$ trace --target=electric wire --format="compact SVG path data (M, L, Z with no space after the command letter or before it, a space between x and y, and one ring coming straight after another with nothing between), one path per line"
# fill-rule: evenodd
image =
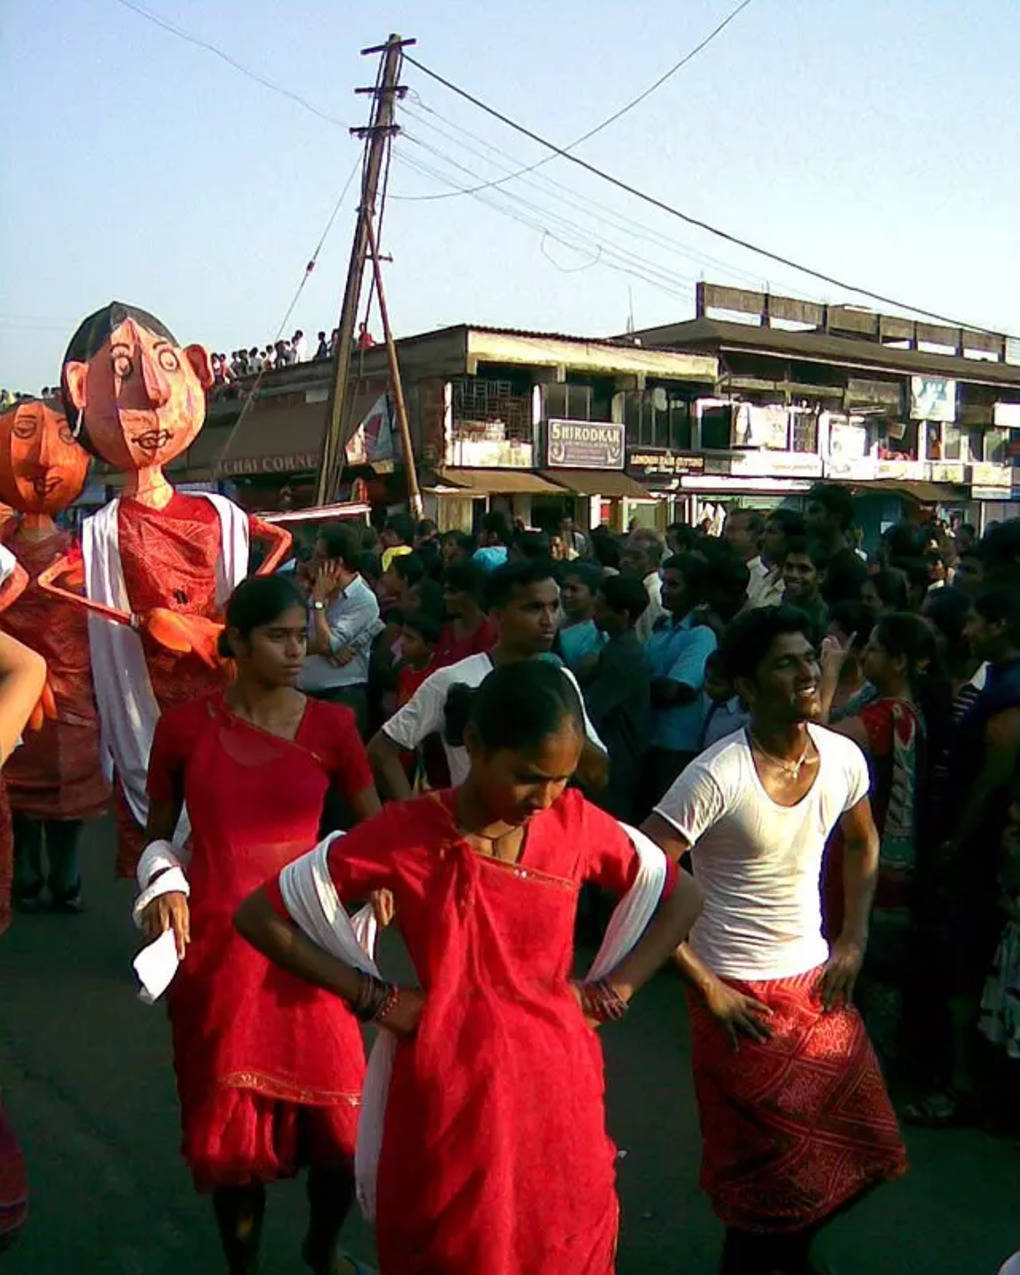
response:
M304 272L290 303L279 324L274 341L274 345L281 339L306 285L313 272L319 256L356 174L363 163L363 156L359 154L342 188L313 252L306 265ZM231 446L240 427L246 418L256 398L258 390L267 370L267 366L264 362L247 393L238 416L216 459L214 470L218 470Z
M973 332L1001 335L979 325L970 324L940 313L878 292L844 280L761 246L687 213L580 158L516 121L428 67L410 54L405 54L406 61L441 85L499 121L561 157L623 191L674 217L728 242L838 288L886 305L930 318L957 328L964 328Z
M565 152L573 150L615 122L646 99L699 54L750 4L751 0L742 1L698 44L687 53L652 84L608 117L563 148ZM501 186L505 182L522 176L550 162L554 156L549 155L511 174L475 187L457 191L423 195L412 197L421 200L434 200L454 197L458 194L472 194L491 187Z
M546 175L524 178L515 173L523 185L571 206L631 236L662 247L703 267L708 266L731 277L742 279L760 287L763 281L760 275L692 248ZM491 159L477 148L463 141L404 104L401 108L402 113L427 127L490 165L497 165L498 161ZM519 160L470 131L447 119L421 101L419 96L418 103L423 109L512 163L519 164ZM790 294L809 301L818 299L802 292L784 280L777 280ZM464 188L464 193L476 193L498 183L485 183L482 187ZM392 193L391 198L401 200L419 198Z
M314 115L331 124L347 129L347 123L320 109L299 94L267 78L241 63L219 47L188 32L131 0L116 0L119 4L173 35L179 39L207 51L225 62L237 71L268 89L291 100Z
M630 254L620 254L621 264L614 264L603 246L603 254L597 262L590 263L640 280L649 284L666 294L686 301L694 297L694 287L674 279L665 278L654 264L644 262ZM489 192L471 192L472 198L499 213L576 251L582 251L578 246L550 229L548 225L533 216L495 202L491 195L506 195L505 191ZM466 194L470 188L466 188L454 181L446 174L405 154L398 154L396 158L399 163Z
M558 238L549 227L550 223L559 225L563 232L590 239L593 243L623 260L638 263L646 270L660 273L663 278L671 280L682 280L684 285L697 283L696 277L673 270L669 270L625 248L604 236L599 240L588 230L561 214L555 213L521 196L502 190L493 193L498 197L512 200L544 219L534 223L537 229L539 225L551 238ZM411 142L471 176L476 176L471 170L444 155L405 130L404 136ZM471 192L477 199L488 198L489 192ZM570 242L561 239L569 248Z

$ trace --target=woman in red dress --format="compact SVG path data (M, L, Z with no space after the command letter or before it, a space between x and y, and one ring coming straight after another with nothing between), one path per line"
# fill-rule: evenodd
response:
M181 963L168 994L183 1131L182 1149L199 1191L211 1193L230 1272L254 1270L264 1205L264 1185L309 1164L310 1221L304 1260L317 1272L335 1272L335 1241L353 1195L352 1159L365 1058L358 1023L342 1002L273 967L235 934L231 919L238 904L255 886L315 844L325 795L334 783L359 820L378 810L378 798L351 710L305 697L295 687L306 649L307 607L294 585L282 577L259 577L243 582L230 597L223 643L238 665L233 685L163 713L156 730L148 775L150 844L169 842L185 800L191 817L190 901L180 889L154 897L140 913L142 925L151 939L173 927ZM159 886L159 868L179 871L164 849L157 868L151 869L152 844L139 867L142 887Z
M380 887L394 891L397 919L422 987L395 989L329 954L294 927L275 880L251 896L236 915L239 930L281 967L351 1003L368 1007L398 1039L386 1102L377 1180L376 1229L381 1273L388 1275L607 1275L613 1269L618 1219L613 1147L605 1128L602 1053L590 1023L622 1016L627 1002L683 939L699 910L693 879L671 872L655 846L657 882L641 934L604 978L592 984L572 985L573 931L579 888L587 880L620 894L630 891L645 864L623 827L566 786L579 760L584 734L579 697L557 667L536 661L501 666L475 691L464 736L472 768L463 786L392 806L328 847L328 871L340 899L360 899ZM321 848L291 872L322 856Z

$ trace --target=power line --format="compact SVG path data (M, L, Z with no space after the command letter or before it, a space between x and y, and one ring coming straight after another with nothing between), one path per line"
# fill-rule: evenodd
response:
M329 123L346 129L348 125L343 121L323 111L292 90L270 80L236 60L229 54L217 46L191 34L130 0L116 0L119 4L185 42L206 50L222 60L236 70L264 87L293 101L312 114Z
M551 230L547 224L534 216L494 202L493 194L521 203L525 209L536 209L538 214L567 227L567 233L574 231L590 239L603 252L598 261L591 264L633 277L649 284L665 294L685 300L693 299L695 279L683 283L686 277L665 272L657 265L624 250L598 243L590 234L548 211L501 190L494 192L471 192L471 197L495 211L576 251L583 251L581 247ZM397 161L460 192L466 193L469 189L452 180L449 176L405 154L399 154ZM623 264L613 265L613 256Z
M653 229L641 222L546 175L530 178L521 178L522 184L566 204L635 238L641 239L700 265L706 265L729 276L752 281L755 287L761 286L761 275L694 249L678 240ZM405 105L400 108L402 112L488 164L500 167L499 163L440 127ZM519 159L442 115L426 104L416 95L420 106L431 115L515 165L519 165ZM476 193L490 186L501 186L501 183L485 183L480 187L457 187L455 193ZM816 300L784 281L784 290L805 300ZM399 200L415 199L423 197L394 194L390 197ZM509 197L511 192L501 188L499 194ZM509 176L521 177L518 172Z
M306 265L304 272L293 297L278 327L274 343L282 339L282 335L317 262L319 256L355 176L362 164L362 155L359 154L344 184L316 246ZM264 362L248 391L238 416L218 455L215 468L217 469L230 448L239 429L255 400L259 388L269 365Z
M565 159L631 195L666 213L735 245L836 287L893 307L931 318L950 326L993 335L1001 334L871 290L830 275L753 243L682 211L610 174L553 143L492 107L407 54L406 60L431 78L504 124Z
M596 237L595 233L571 220L567 217L512 192L501 190L494 193L497 197L515 202L546 220L531 224L553 239L559 238L549 227L548 223L559 224L566 232L589 240L597 247L623 261L635 262L645 271L649 271L670 282L682 280L681 286L693 295L693 287L687 287L697 282L696 278L667 268L615 243L606 236ZM475 172L404 130L403 137L446 163L472 177L478 176ZM499 210L501 205L492 203L492 197L484 192L473 192L473 197ZM562 237L558 241L569 247L578 247ZM449 183L458 188L458 183Z
M697 45L646 89L597 125L564 147L564 151L572 150L602 131L642 102L691 61L704 49L750 4L752 0L742 0L739 4ZM436 200L454 197L459 194L472 194L493 186L500 186L505 182L533 171L551 161L554 156L548 156L536 162L502 178L462 191L449 192L409 197L420 200ZM420 63L413 63L421 69Z

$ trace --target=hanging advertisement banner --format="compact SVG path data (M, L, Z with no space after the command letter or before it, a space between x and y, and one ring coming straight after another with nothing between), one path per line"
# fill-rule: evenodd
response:
M957 382L946 378L927 376L910 376L910 419L953 423L956 419Z

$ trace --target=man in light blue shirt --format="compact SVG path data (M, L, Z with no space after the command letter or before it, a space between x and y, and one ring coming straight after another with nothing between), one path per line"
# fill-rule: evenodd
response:
M324 530L317 539L312 566L315 572L310 604L308 654L299 684L300 689L317 698L345 704L355 712L362 734L367 726L367 684L372 641L382 629L377 598L358 572L361 554L357 534L352 528L340 526Z
M656 622L645 648L652 667L652 744L647 756L646 774L649 786L645 797L651 809L698 751L704 717L701 698L705 677L705 663L718 644L711 628L693 622L692 611L704 601L708 578L708 567L704 560L689 553L667 558L662 568L662 603L667 611Z
M474 553L473 560L477 562L487 571L492 571L507 563L513 531L509 518L504 513L492 512L485 515L482 523L481 546Z

